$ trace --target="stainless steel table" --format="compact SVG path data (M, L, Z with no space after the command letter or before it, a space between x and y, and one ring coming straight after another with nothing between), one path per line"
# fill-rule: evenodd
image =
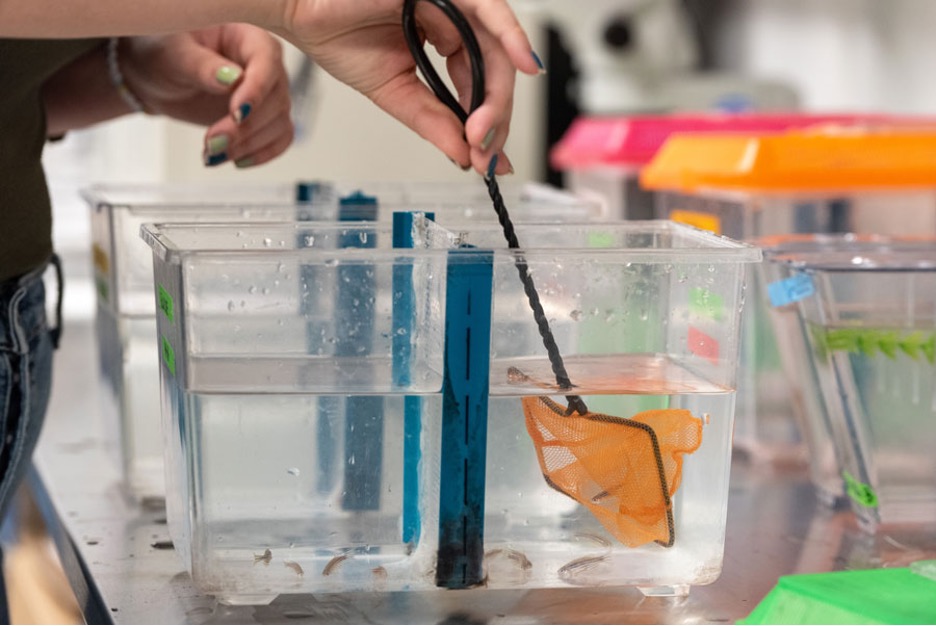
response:
M936 558L936 524L867 536L859 532L848 509L830 510L817 502L803 470L755 467L737 460L733 467L724 566L720 579L712 585L693 588L687 598L648 598L631 588L575 589L571 588L517 592L488 590L281 596L268 606L227 607L198 592L170 545L163 510L146 508L127 499L121 488L115 425L103 424L97 406L97 361L92 322L79 318L66 325L62 348L57 355L55 389L30 483L88 623L244 624L297 623L731 623L747 615L774 585L778 576L793 573L905 565L920 558Z

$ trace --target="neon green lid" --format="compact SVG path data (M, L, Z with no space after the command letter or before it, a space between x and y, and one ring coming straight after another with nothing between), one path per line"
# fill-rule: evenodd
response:
M776 586L746 618L739 620L738 624L936 624L936 580L914 572L907 568L886 568L884 569L847 571L815 574L802 574L780 577Z

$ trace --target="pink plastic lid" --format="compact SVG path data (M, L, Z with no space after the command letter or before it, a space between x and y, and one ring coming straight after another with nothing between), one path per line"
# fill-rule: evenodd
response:
M658 150L671 134L684 132L759 133L782 132L789 129L829 124L844 125L863 125L936 123L936 118L900 117L881 114L808 114L791 112L787 113L757 113L725 114L711 113L601 117L581 117L575 120L561 140L553 148L550 155L553 167L559 170L576 170L603 165L639 168L650 162Z

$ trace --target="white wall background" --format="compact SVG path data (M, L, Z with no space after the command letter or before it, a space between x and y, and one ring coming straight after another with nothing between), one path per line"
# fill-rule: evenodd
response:
M718 33L717 60L720 65L760 76L769 76L788 81L800 92L804 106L811 109L853 109L936 114L936 38L932 35L936 21L936 3L926 0L729 0L724 11L725 18Z

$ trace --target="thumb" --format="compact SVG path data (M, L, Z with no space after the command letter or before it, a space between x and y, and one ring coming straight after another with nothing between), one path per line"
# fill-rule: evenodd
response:
M189 40L188 45L180 46L177 52L176 66L181 74L187 76L208 92L219 95L229 93L238 82L243 74L243 67L194 40Z

